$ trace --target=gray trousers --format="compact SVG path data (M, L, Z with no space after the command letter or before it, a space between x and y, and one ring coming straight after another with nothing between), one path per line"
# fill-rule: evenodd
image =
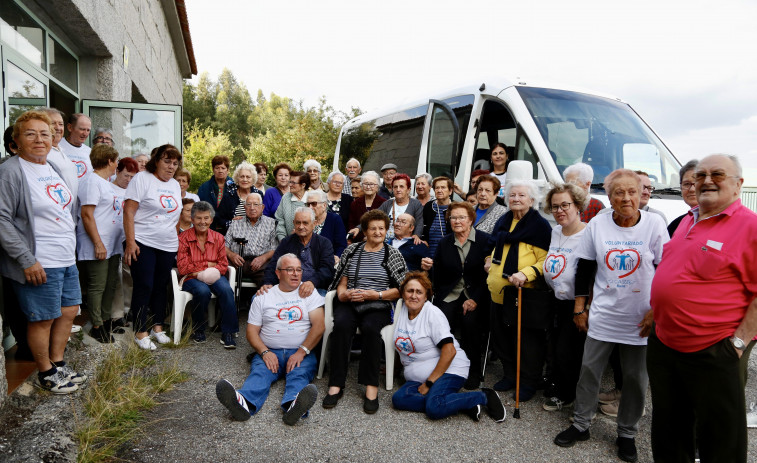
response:
M623 391L619 406L617 421L617 431L619 437L634 438L638 431L638 423L643 414L647 387L649 380L646 365L646 345L640 346L615 343L600 341L587 336L585 344L580 376L577 384L573 426L582 432L589 428L592 417L596 411L601 379L604 371L614 347L618 346L623 375Z

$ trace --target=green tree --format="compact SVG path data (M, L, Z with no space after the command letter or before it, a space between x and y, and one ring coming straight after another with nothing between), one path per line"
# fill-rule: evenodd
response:
M211 159L218 155L227 155L236 149L230 139L228 134L224 132L219 132L210 127L202 127L197 123L185 124L184 133L183 167L190 171L192 178L189 189L195 192L198 187L212 176Z

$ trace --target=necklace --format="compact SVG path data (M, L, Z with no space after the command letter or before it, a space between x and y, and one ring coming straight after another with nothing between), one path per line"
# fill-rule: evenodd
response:
M560 232L561 237L563 237L566 239L558 238L559 242L559 245L556 252L560 252L563 248L563 246L572 235L565 235L562 229Z

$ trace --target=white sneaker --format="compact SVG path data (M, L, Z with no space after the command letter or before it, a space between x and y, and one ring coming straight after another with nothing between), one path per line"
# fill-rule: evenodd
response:
M157 349L157 347L151 340L149 336L146 337L141 339L134 337L135 341L139 348L143 349L144 350L149 350L153 351Z
M169 336L167 336L165 332L161 331L162 332L157 332L151 329L149 336L159 343L162 344L166 344L171 342L171 340Z
M82 327L79 325L73 324L71 328L71 333L77 333L81 331Z
M750 402L749 409L746 416L747 426L749 428L757 428L757 408L754 402Z

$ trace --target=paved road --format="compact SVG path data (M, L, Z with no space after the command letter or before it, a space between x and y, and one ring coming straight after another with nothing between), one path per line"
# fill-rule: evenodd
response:
M252 461L345 461L353 462L425 461L586 462L618 462L614 441L616 436L614 419L600 414L591 429L592 438L566 450L551 443L554 436L569 425L570 411L546 412L541 407L544 400L540 395L521 406L521 420L512 419L513 402L507 394L508 419L504 423L496 424L486 417L476 424L463 414L432 423L421 414L395 411L391 407L390 392L382 388L379 395L381 408L375 416L362 413L362 389L356 384L357 362L353 360L344 397L335 409L325 410L319 405L327 387L326 378L315 381L319 391L318 401L309 418L292 427L283 424L279 405L283 392L283 382L275 384L266 403L259 413L246 422L234 422L215 397L215 382L223 376L238 388L247 376L249 365L244 357L252 350L240 336L240 348L228 352L221 347L218 334L211 334L206 344L189 346L178 350L159 350L157 355L167 360L176 357L192 379L164 396L165 403L152 412L153 422L145 427L143 436L129 445L119 457L128 461L165 463L195 461L231 462ZM646 416L642 417L637 444L641 462L652 462L650 445L651 406L648 398ZM750 368L751 380L747 392L747 401L757 399L757 362L753 356ZM750 430L749 461L757 461L757 432ZM490 385L498 379L502 368L493 364L487 373L486 384Z

